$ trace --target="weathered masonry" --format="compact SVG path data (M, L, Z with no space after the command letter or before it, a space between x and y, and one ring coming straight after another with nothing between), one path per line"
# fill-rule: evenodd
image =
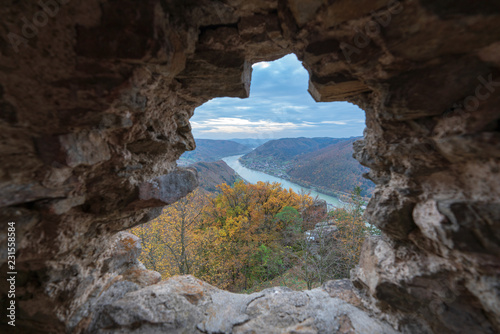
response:
M7 273L7 221L16 221L16 328L9 326L5 317L0 320L2 330L23 333L222 333L391 333L499 333L500 327L500 3L496 0L358 0L144 0L28 1L4 0L0 9L0 162L1 274ZM177 169L175 161L184 151L196 148L189 122L195 108L213 97L248 97L252 63L277 59L294 52L310 73L309 93L319 102L348 100L366 111L365 140L355 143L356 159L372 170L366 175L378 185L365 216L383 231L383 237L370 239L364 246L361 262L349 281L330 282L322 288L302 293L279 288L248 296L223 292L188 276L158 283L158 274L147 270L135 259L140 249L136 238L120 231L155 218L162 206L172 203L196 187L196 175L191 169ZM7 282L2 279L2 310L8 307Z

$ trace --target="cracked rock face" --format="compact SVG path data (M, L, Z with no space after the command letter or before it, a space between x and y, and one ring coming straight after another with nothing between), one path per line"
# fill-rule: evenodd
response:
M100 307L91 323L90 330L96 333L113 333L117 332L138 333L293 333L374 333L387 334L396 332L390 325L369 317L367 313L339 298L331 296L328 291L333 293L336 289L321 288L299 292L284 287L268 289L248 295L231 293L216 288L191 276L177 276L140 290L136 287L119 282L109 288L107 294L100 297L104 302L97 302Z
M157 331L170 328L172 332L194 331L209 332L260 332L267 328L280 332L372 332L389 324L397 331L416 333L494 333L500 331L500 225L500 109L500 4L496 1L369 0L365 1L290 0L158 1L106 0L33 2L5 0L0 9L0 217L3 222L16 221L17 319L15 331L58 333ZM196 107L218 96L248 97L252 63L277 59L293 51L310 73L309 93L319 102L347 100L366 110L365 138L355 144L355 157L371 171L365 175L378 185L365 216L383 231L382 237L371 239L365 243L360 265L351 273L355 291L339 282L334 294L325 293L332 287L300 293L285 290L267 291L258 299L226 293L189 278L179 278L156 284L159 276L137 263L138 243L133 237L119 232L157 217L164 205L172 203L197 187L194 171L178 169L175 162L184 151L195 149L189 121ZM7 272L5 227L0 234L1 250L0 271ZM155 309L155 297L164 300L165 309ZM2 289L2 307L7 306L6 289ZM0 323L3 329L12 330L3 318ZM351 296L341 303L337 296ZM142 305L135 310L128 301ZM223 308L231 302L236 308Z

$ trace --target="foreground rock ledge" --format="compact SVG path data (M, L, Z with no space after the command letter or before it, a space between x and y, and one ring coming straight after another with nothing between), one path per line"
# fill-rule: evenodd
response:
M232 293L218 289L192 276L176 276L138 291L138 286L134 284L115 283L102 295L90 327L91 333L243 333L301 333L305 334L324 333L355 333L386 334L397 333L389 325L369 316L367 313L339 298L330 296L342 293L350 294L348 289L341 288L342 284L338 284L337 288L333 288L335 281L327 283L324 287L303 291L296 291L283 287L272 288L248 295ZM348 280L339 283L349 284Z

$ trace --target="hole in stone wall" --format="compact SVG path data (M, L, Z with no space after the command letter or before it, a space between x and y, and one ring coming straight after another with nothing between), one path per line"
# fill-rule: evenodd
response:
M357 262L362 242L368 233L378 233L360 217L375 185L361 176L368 170L352 158L354 141L362 138L365 122L364 111L349 102L316 103L307 91L309 75L295 55L291 54L272 62L254 63L250 95L249 99L227 98L216 98L199 107L190 121L197 146L194 151L186 152L177 163L197 169L200 182L198 189L183 199L164 209L163 215L151 222L134 228L131 232L142 238L144 251L141 260L147 268L159 271L164 278L178 274L192 274L219 287L233 291L254 291L275 285L286 285L295 289L311 288L330 279L348 277L349 271ZM349 257L353 259L348 262L338 260Z
M195 138L219 139L250 138L265 140L284 138L311 137L329 137L344 138L362 136L365 122L364 111L349 102L316 103L308 92L308 84L309 74L294 54L290 54L280 59L272 62L261 62L253 65L252 79L250 97L246 99L232 98L216 98L197 108L191 122Z
M306 183L301 185L316 194L312 188L323 188L321 193L335 194L335 191L348 192L358 184L363 190L362 196L369 197L374 187L372 182L361 177L361 173L369 171L352 158L352 142L362 137L365 126L365 112L357 106L348 102L316 103L308 92L309 74L294 54L290 54L280 59L270 62L260 62L253 65L252 81L250 95L248 99L230 98L214 98L198 108L190 121L198 149L185 153L177 163L182 166L202 161L214 161L232 155L239 155L236 147L227 147L220 142L211 142L206 140L228 140L255 148L267 142L284 146L273 148L275 155L281 158L291 157L294 153L300 153L294 158L301 159L300 154L312 152L335 143L324 141L313 143L306 139L317 138L335 138L339 150L345 150L343 158L349 162L349 167L339 167L348 169L341 179L327 173L334 154L331 150L324 150L314 157L322 165L312 171L308 178L300 174L305 171L295 170L295 178L301 178ZM239 169L245 179L251 182L263 181L280 182L285 180L248 172L232 159L225 159L233 169ZM285 175L283 168L274 168L268 158L270 166L254 164L254 168L275 176ZM286 142L276 141L284 138L303 138L302 142L298 140ZM321 175L332 178L331 182L323 179ZM331 198L322 197L326 200L336 204ZM295 148L296 152L284 152ZM299 186L291 188L299 192ZM308 154L302 160L312 157Z

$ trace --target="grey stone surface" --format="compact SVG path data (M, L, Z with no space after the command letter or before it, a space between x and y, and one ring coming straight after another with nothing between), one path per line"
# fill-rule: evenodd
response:
M389 334L396 332L391 326L370 316L364 311L336 297L332 297L322 288L306 291L296 291L286 288L273 288L251 294L237 294L217 289L191 276L177 276L140 290L130 292L118 298L103 297L99 302L99 308L91 327L91 332L102 333L205 333L209 334L226 333L333 333Z

